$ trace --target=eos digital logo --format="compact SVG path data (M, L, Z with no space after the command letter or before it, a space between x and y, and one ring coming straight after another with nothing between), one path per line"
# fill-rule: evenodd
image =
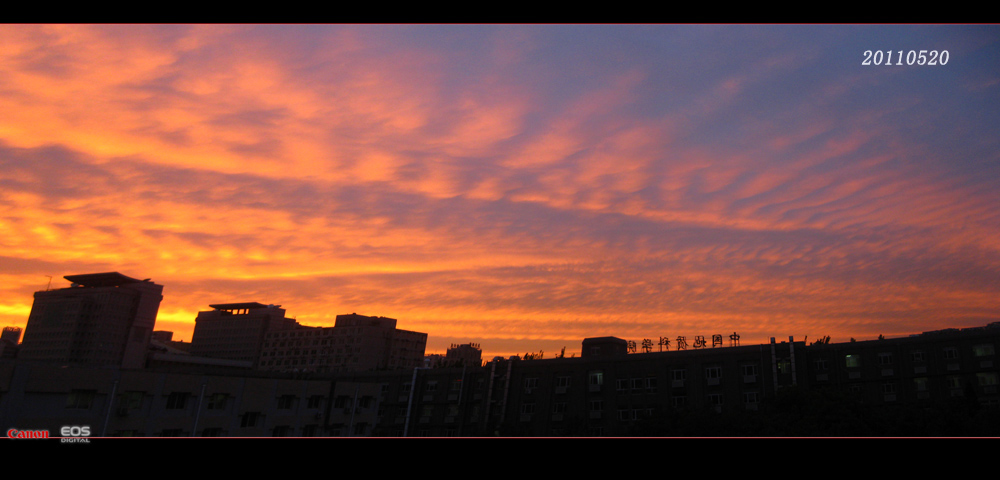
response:
M61 443L89 443L89 439L79 437L89 437L91 434L90 426L63 426L60 430L60 435L62 436Z

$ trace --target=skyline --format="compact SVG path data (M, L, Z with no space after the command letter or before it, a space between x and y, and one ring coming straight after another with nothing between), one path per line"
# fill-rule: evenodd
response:
M528 352L577 352L583 337L645 338L741 334L741 344L766 343L768 337L870 339L1000 322L1000 167L995 125L1000 123L1000 26L574 25L0 25L0 234L0 323L25 327L34 291L68 286L61 276L113 271L165 285L156 328L190 341L195 317L212 303L253 302L280 304L302 324L323 327L345 312L396 318L401 329L428 333L427 353L443 353L450 343L481 343L485 358ZM864 50L948 50L946 65L862 65Z

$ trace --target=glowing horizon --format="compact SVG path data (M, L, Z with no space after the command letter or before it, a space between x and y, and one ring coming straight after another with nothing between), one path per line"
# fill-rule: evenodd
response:
M578 353L583 337L614 336L631 340L722 335L738 332L744 345L778 339L831 336L835 343L1000 322L1000 144L992 126L1000 123L999 26L454 25L1 25L0 35L0 256L0 323L25 327L34 291L68 286L63 275L116 271L165 286L156 327L189 341L196 314L214 303L253 301L280 305L305 325L332 325L335 315L354 312L398 319L398 328L428 333L428 353L443 353L451 343L480 343L486 358L536 351ZM862 65L864 50L948 49L947 65Z

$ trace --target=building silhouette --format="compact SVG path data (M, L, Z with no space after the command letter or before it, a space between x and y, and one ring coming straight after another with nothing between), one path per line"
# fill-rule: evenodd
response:
M209 305L213 310L199 312L196 318L190 349L190 355L247 362L257 365L265 337L269 332L294 329L297 325L296 321L285 316L286 311L278 305L267 305L255 302L220 304Z
M1000 323L981 327L930 332L905 338L811 345L791 340L766 344L639 353L620 350L621 340L610 337L584 340L587 345L615 345L608 354L538 360L496 359L481 367L468 367L320 373L261 371L239 373L223 370L176 371L57 365L21 360L0 360L0 427L57 431L63 425L92 425L96 436L639 436L739 436L996 435L1000 399L995 349L1000 339Z
M453 344L447 349L444 361L446 365L451 366L465 365L466 366L482 366L482 351L478 343L469 343L467 344Z
M162 297L163 286L144 280L135 279L116 272L64 276L73 284L68 288L36 292L18 356L22 359L72 364L117 365L127 368L140 368L144 366L151 333Z
M19 347L19 343L22 331L21 327L13 326L8 326L3 328L3 330L0 334L0 358L16 358Z
M397 320L385 317L370 317L353 313L337 316L334 327L310 327L299 325L292 329L270 332L266 336L258 367L262 370L293 372L347 372L358 371L408 369L422 365L428 334L396 329Z

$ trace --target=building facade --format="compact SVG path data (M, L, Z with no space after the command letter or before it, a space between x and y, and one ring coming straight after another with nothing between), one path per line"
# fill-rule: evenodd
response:
M409 369L421 366L426 346L427 334L397 329L397 319L382 317L370 317L353 313L337 316L334 327L310 327L299 325L292 329L271 332L266 335L258 368L268 371L308 372L349 372L379 370Z
M190 355L249 362L256 365L260 356L265 337L270 332L294 329L298 322L285 316L286 311L278 305L267 305L254 302L209 305L214 310L198 312L190 346Z
M146 280L139 280L114 272L105 273L65 276L73 285L68 288L36 292L18 356L22 359L73 364L106 365L118 365L128 368L143 368L149 343L162 295L162 286Z

